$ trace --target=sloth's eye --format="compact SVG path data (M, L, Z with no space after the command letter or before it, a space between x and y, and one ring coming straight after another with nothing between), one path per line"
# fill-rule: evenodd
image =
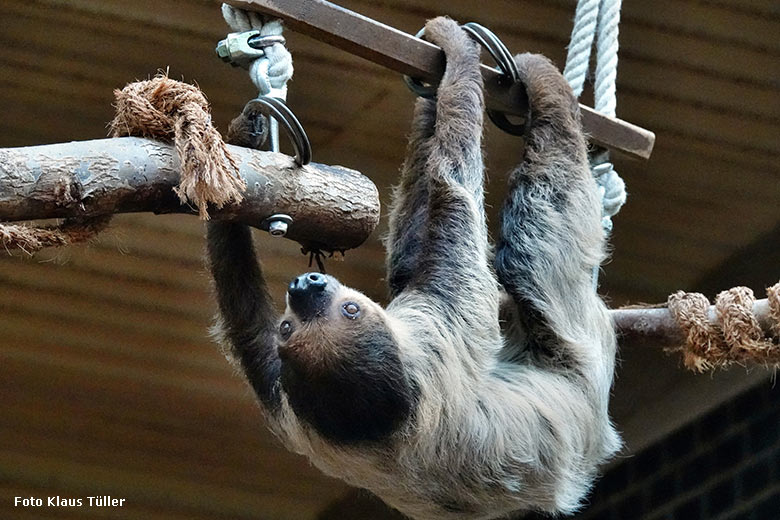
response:
M287 340L290 336L293 330L291 322L284 320L280 325L280 334L283 340Z
M346 317L350 319L356 319L360 314L360 308L358 304L354 302L347 302L342 305L342 314Z

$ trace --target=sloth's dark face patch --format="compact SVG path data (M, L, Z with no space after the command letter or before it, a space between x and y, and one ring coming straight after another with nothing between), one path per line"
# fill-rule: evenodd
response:
M307 294L293 302L288 293L288 309L280 324L280 339L279 354L282 363L281 376L282 386L296 415L328 440L341 444L354 444L381 440L389 436L412 414L418 396L402 365L398 345L387 322L385 312L380 306L362 294L339 284L335 278L327 277L325 289L315 288L314 298L306 302Z

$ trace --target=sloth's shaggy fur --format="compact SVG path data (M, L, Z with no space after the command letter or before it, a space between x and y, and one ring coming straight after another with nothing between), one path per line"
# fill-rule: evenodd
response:
M616 342L606 308L591 286L591 272L605 257L597 189L590 174L576 100L564 78L545 57L527 54L516 57L530 103L524 158L510 176L494 255L489 247L483 204L483 165L481 145L484 102L478 48L452 20L440 17L427 23L424 37L444 49L448 63L435 100L418 99L408 153L390 217L387 265L392 301L386 309L328 276L334 296L318 319L302 319L287 305L282 334L246 226L209 222L208 249L221 312L219 330L259 397L270 426L292 451L307 455L320 470L375 493L392 506L416 519L490 519L521 511L572 512L579 506L601 464L619 448L619 439L608 417L608 399L613 376ZM361 310L358 318L345 319L338 311L351 302Z

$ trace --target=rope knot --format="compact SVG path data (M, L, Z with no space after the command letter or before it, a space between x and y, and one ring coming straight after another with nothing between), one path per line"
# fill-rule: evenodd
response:
M293 64L291 54L283 43L276 43L264 49L264 56L253 61L249 67L250 78L259 91L259 95L286 99L287 89L286 85L293 74ZM280 19L267 18L257 13L239 9L227 4L222 4L222 15L232 31L243 32L255 29L260 31L261 36L281 36L283 32L283 25Z
M682 351L684 365L689 369L700 372L714 368L722 368L734 363L743 364L751 362L767 365L780 365L780 345L777 337L765 336L752 308L756 300L752 290L746 287L736 287L717 294L714 315L710 317L710 301L701 293L688 293L680 291L669 296L668 307L686 337L686 344L678 350ZM774 320L774 332L777 336L777 327L780 322L780 282L767 289L770 308L770 314Z
M225 204L241 202L246 185L238 174L238 167L217 130L213 127L208 103L202 92L195 86L173 80L162 74L152 79L129 84L121 90L114 90L116 114L114 119L109 125L111 135L115 137L128 135L154 138L173 141L181 165L180 184L175 190L182 203L192 201L198 208L200 218L209 219L207 207L210 203L221 209Z

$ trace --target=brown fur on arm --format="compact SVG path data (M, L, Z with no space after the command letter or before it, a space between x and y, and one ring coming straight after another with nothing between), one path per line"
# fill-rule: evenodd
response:
M258 111L256 105L248 105L241 114L232 120L228 128L226 142L233 145L256 149L260 149L267 139L269 128L268 119L265 115Z
M207 226L207 251L210 269L214 279L220 314L220 319L215 329L240 363L260 400L268 409L275 409L279 404L279 383L280 363L277 351L278 335L278 315L267 287L260 264L256 256L250 228L246 225L226 222L208 221ZM227 142L234 145L257 148L263 144L267 136L268 128L266 117L258 112L245 110L230 123Z
M415 143L417 156L424 158L424 170L418 183L424 182L427 189L427 204L425 212L407 203L419 195L407 193L406 204L394 212L396 219L402 220L402 215L413 215L420 224L420 241L424 244L415 258L415 265L410 287L426 292L430 292L444 301L455 301L472 293L475 285L490 284L487 269L487 234L485 226L483 204L483 165L481 145L484 103L482 78L479 68L479 49L455 21L442 17L428 22L425 28L425 38L443 48L447 60L445 72L438 88L435 104L436 115L432 135Z
M526 327L541 344L558 341L562 330L570 337L582 334L604 318L600 312L598 318L585 318L594 309L602 309L603 305L592 287L592 271L605 257L605 236L600 223L601 205L587 159L585 137L581 129L577 102L565 78L549 60L541 55L523 54L515 58L528 95L529 110L523 162L509 175L509 192L500 213L500 229L495 261L496 272L499 280L521 309L519 316L526 321Z
M406 157L401 169L401 181L399 186L394 189L389 219L389 231L385 240L388 283L391 297L395 297L405 289L417 269L425 240L428 208L428 182L424 175L429 149L423 144L432 136L436 119L436 101L420 97L416 102L411 134L409 138Z

